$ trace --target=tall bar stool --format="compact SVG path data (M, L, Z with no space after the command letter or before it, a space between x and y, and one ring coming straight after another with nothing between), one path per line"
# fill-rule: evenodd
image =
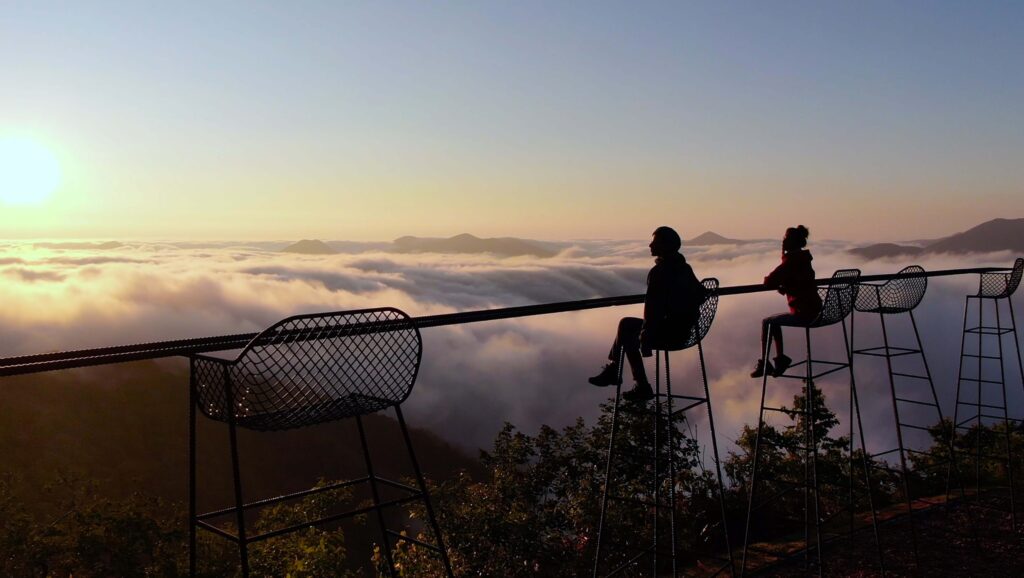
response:
M607 456L593 577L615 575L628 572L632 575L664 576L670 570L673 577L678 576L680 554L676 528L677 485L676 481L675 444L682 439L677 422L686 420L686 412L706 405L712 445L725 554L719 560L722 564L713 574L732 573L734 567L726 523L723 483L702 343L710 329L717 310L719 281L710 277L702 281L707 297L701 306L697 322L684 341L673 344L659 344L660 349L655 349L656 375L653 406L620 404L621 385L617 386L612 416L612 425ZM627 542L635 539L637 543L618 544L619 548L613 550L608 543L606 523L610 503L632 508L644 517L650 512L650 536L629 536ZM687 349L697 346L701 372L702 390L690 395L673 393L668 352ZM652 475L649 484L636 484L615 475L614 468L617 457L649 464ZM636 438L647 437L634 427L632 439L618 440L623 420L619 412L651 418L653 423L631 424L643 427L653 424L653 435L648 446ZM668 513L669 547L665 548L659 519L664 513ZM661 389L661 364L663 360L665 371L665 393ZM649 557L650 573L646 575L641 563ZM620 385L623 361L619 358Z
M1011 297L1019 287L1024 269L1024 258L1017 258L1010 273L984 273L980 275L978 293L966 296L954 419L956 433L965 432L975 438L974 465L975 473L976 505L986 507L981 502L984 480L982 474L982 461L1005 464L1009 488L1009 510L1012 528L1016 529L1017 523L1011 432L1012 426L1021 424L1021 420L1009 417L1006 398L1006 377L1003 355L1005 335L1013 335L1012 348L1016 354L1019 374L1024 385L1024 372ZM984 429L1001 423L1004 431L1004 454L983 452ZM977 326L968 327L969 309L972 301L977 301ZM990 302L994 311L995 325L985 319L984 311L986 302ZM965 360L976 360L974 377L965 376ZM1009 326L1004 325L999 306L1005 300L1010 318ZM967 352L968 334L976 336L976 352ZM971 392L964 392L965 384L973 384L976 390L972 401L965 399ZM984 389L995 390L995 399L982 393ZM957 459L966 452L958 450L953 456ZM998 378L985 378L995 373Z
M248 545L269 538L371 512L376 516L381 534L381 548L388 565L389 576L396 576L391 551L391 540L407 540L438 554L448 577L452 577L452 569L400 406L411 392L419 370L422 348L420 333L412 319L396 308L371 309L295 316L284 319L257 335L233 361L194 353L191 357L189 416L189 548L190 576L195 576L197 568L196 531L200 528L237 544L243 578L249 575ZM241 428L262 432L270 432L315 425L355 417L367 473L364 477L266 499L244 502L236 429ZM208 418L228 424L235 505L198 515L196 510L196 407ZM373 505L253 535L247 532L246 513L271 505L335 489L360 486L369 487ZM394 407L418 487L413 487L375 474L361 417ZM435 543L429 544L386 528L383 510L414 501L423 502ZM216 519L232 518L238 529L235 534L215 523ZM402 496L385 500L381 493L385 487Z
M904 438L914 431L931 433L930 423L908 423L913 412L908 410L913 407L926 408L929 414L934 411L934 424L942 424L943 415L926 357L913 311L923 299L927 289L928 280L922 267L914 265L900 270L897 277L882 283L859 283L855 305L855 312L878 315L881 327L882 345L858 349L854 348L853 354L885 358L896 430L897 447L873 454L870 461L895 454L899 459L899 468L871 465L899 476L901 480L911 532L911 542L915 563L919 563L918 537L914 514L922 509L915 510L914 503L919 502L928 507L939 504L919 496L915 497L910 486L911 475L907 463L911 455L926 456L935 459L928 467L945 466L949 477L954 460L929 452L907 447ZM904 314L909 318L915 340L909 347L892 346L886 318ZM896 359L919 360L916 370L900 367L901 371L893 370ZM856 313L851 318L851 341L855 317ZM923 396L920 391L926 382L928 387ZM952 440L950 435L949 456L952 451Z
M791 365L790 370L803 366L803 371L784 374L778 377L802 380L806 404L803 410L782 408L766 405L768 372L762 377L762 390L757 433L755 444L740 574L746 574L749 551L780 562L803 553L805 566L809 572L814 565L819 576L823 572L822 553L824 543L822 526L841 513L837 512L826 518L822 517L817 462L819 438L814 426L816 407L814 380L845 369L849 374L851 425L850 501L848 508L852 533L855 502L853 486L853 418L857 423L862 447L866 447L853 370L853 358L849 338L844 320L853 310L860 270L847 269L835 271L828 286L817 288L822 300L822 310L816 319L805 325L792 325L803 330L806 346L806 358ZM804 535L804 547L794 552L781 553L752 545L752 520L755 512L794 491L803 492L803 519L792 520L803 525ZM794 449L803 453L804 480L789 480L759 475L762 444L783 448L780 444L764 435L766 412L780 413L792 419L797 416L803 418L803 445ZM842 326L844 342L844 359L838 361L812 358L811 330L836 325ZM871 491L867 492L879 564L884 575L885 570L878 534L877 520ZM770 495L758 503L757 496L759 482L773 487ZM870 489L870 474L866 455L862 452L862 464L864 479ZM768 359L773 341L770 330L762 359Z

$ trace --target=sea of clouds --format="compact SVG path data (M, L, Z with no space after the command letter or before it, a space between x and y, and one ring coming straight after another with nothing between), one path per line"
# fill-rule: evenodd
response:
M334 255L310 256L279 252L286 243L128 243L112 249L80 248L33 242L0 242L0 357L59 350L257 331L283 317L298 313L391 305L419 315L642 293L647 270L653 265L645 241L587 241L559 242L560 252L552 258L392 253L383 244L351 245L354 250ZM591 422L611 391L590 386L585 380L603 365L618 318L641 313L640 305L425 329L421 376L405 408L410 420L467 449L487 447L505 420L531 433L541 424L563 427L581 416ZM744 423L756 423L761 383L748 377L758 353L759 319L785 309L785 299L774 292L724 298L704 348L720 444L728 450ZM944 413L952 413L965 295L977 289L977 276L934 278L916 315ZM718 277L724 285L758 283L779 261L778 243L683 248L698 277ZM856 377L870 450L887 449L895 443L891 397L882 359L857 357ZM814 264L820 278L839 268L858 267L866 274L893 272L912 262L898 259L866 262L846 252L852 245L836 241L813 242ZM1010 265L1015 254L996 253L913 258L927 269ZM673 353L672 372L676 389L700 387L695 351ZM846 373L821 381L824 393L847 427L849 387ZM843 358L842 333L837 325L814 336L814 357ZM857 347L879 344L878 318L859 314L856 321ZM767 397L776 405L788 404L800 383L795 380L771 380ZM1008 363L1011 413L1024 402L1024 393L1015 367ZM903 315L890 322L897 345L913 337ZM922 398L930 396L923 383L902 382L900 396ZM787 349L795 359L803 356L803 337L787 333ZM917 411L903 420L926 425L934 421L934 414ZM694 415L693 430L706 441L706 417Z

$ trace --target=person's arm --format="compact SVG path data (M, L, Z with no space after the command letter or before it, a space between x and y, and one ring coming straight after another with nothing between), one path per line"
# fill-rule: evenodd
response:
M781 294L788 282L789 272L786 261L784 261L764 278L764 285L768 288L777 289Z
M647 343L647 338L651 333L652 326L656 326L667 315L670 286L664 268L656 265L651 270L648 276L648 288L645 296L644 311L644 324L640 334L641 352L645 357L651 356L652 352Z
M644 311L644 319L645 325L652 322L656 323L665 316L668 308L669 289L663 268L656 266L652 268L648 277L648 286L645 298Z

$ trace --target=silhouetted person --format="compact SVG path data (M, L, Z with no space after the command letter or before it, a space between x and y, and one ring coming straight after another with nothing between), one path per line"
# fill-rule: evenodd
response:
M663 226L655 230L649 248L656 261L648 276L643 319L625 316L620 321L616 338L609 353L609 362L598 375L588 379L595 387L621 384L619 363L621 347L629 363L635 383L634 387L622 396L629 401L643 401L655 396L647 378L642 357L649 357L654 349L681 347L698 318L700 306L705 298L705 290L680 252L681 239L674 229Z
M782 326L804 326L812 322L819 315L822 305L815 282L815 273L811 265L812 255L805 248L809 232L804 225L788 228L782 243L782 262L764 280L764 284L769 288L777 289L779 293L786 295L790 312L773 315L762 319L761 350L764 354L769 331L771 331L776 353L773 364L762 358L757 361L751 377L762 377L765 372L776 377L781 376L793 361L784 352Z

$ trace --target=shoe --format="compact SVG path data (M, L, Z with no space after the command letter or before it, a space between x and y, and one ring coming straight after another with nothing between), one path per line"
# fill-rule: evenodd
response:
M604 387L614 385L618 386L622 384L618 365L613 363L609 363L602 368L601 372L597 375L589 378L588 380L593 386Z
M764 359L759 359L756 363L754 371L750 375L751 378L760 378L764 376L766 372L770 375L775 375L773 365L769 362L766 363Z
M634 384L634 387L628 391L622 394L623 399L632 402L646 401L654 398L655 395L649 383L644 382Z
M783 354L774 358L775 365L773 374L773 377L781 377L792 364L792 359Z

